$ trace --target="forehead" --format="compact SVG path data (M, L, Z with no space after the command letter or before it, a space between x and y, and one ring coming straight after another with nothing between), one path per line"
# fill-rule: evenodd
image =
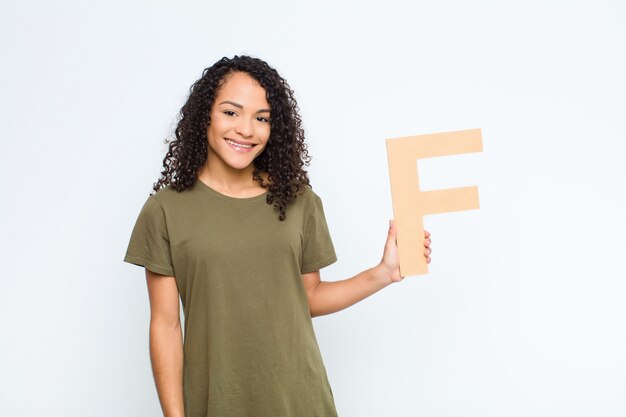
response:
M259 82L244 72L236 72L227 76L219 90L216 98L222 98L227 96L231 97L236 96L242 99L245 98L256 101L266 101L266 93L264 88L259 83Z

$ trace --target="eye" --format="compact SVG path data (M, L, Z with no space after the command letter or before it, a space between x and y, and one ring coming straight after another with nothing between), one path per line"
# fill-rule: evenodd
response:
M265 123L269 123L270 120L267 118L262 116L258 116L257 119L259 121Z
M233 111L229 110L226 110L222 112L228 116L233 116L237 114Z

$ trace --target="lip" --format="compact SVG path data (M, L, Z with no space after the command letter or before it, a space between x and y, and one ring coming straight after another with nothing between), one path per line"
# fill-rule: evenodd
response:
M255 143L247 142L239 140L237 140L229 138L224 138L225 140L237 143L237 144L246 145L246 146L249 145L254 146L257 144Z
M226 142L231 148L237 152L242 153L247 153L251 151L256 144L243 141L235 140L228 138L224 138ZM245 148L234 145L231 142L241 145L250 146L249 148Z

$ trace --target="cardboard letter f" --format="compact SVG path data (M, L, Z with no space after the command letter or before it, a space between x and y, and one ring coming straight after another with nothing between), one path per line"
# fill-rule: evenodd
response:
M416 164L418 159L476 152L482 151L481 129L468 130L386 139L394 216L397 233L397 241L401 276L424 274L428 273L428 265L423 254L424 249L423 242L424 238L423 215L475 209L479 209L478 191L476 186L421 192Z

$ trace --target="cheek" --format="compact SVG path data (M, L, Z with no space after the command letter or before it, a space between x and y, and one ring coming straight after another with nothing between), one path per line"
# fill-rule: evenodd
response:
M264 135L262 139L262 144L260 145L261 149L259 152L259 153L265 150L269 144L270 139L269 134L265 135Z
M219 131L213 126L207 129L207 139L209 143L217 143L220 137L221 136Z
M211 121L208 127L209 130L216 134L220 134L230 128L230 124L232 124L232 119L227 118L222 113L218 113L211 116Z
M263 132L264 143L266 144L269 142L271 134L271 131L269 126L269 124Z

